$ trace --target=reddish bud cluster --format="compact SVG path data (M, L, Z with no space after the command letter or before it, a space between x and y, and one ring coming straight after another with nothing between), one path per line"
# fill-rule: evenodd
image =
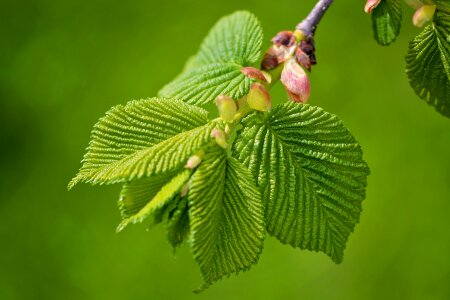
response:
M271 40L274 45L279 47L280 46L290 47L294 45L296 42L296 37L292 31L281 31Z
M310 37L306 39L301 41L299 47L297 47L295 55L297 62L304 68L309 71L311 71L311 67L312 65L316 65L317 63L315 55L315 49L314 38Z

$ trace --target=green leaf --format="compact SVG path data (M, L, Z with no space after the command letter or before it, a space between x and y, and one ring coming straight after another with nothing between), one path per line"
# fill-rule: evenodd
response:
M247 11L238 11L222 18L216 23L202 43L200 49L192 63L192 66L198 66L217 63L233 63L244 66L258 64L261 57L261 50L263 39L263 35L262 28L258 19L251 13Z
M136 214L149 202L150 202L161 189L165 185L170 181L173 176L166 174L162 174L146 178L125 183L121 191L120 197L118 203L119 209L124 220Z
M254 79L247 78L240 71L241 67L258 65L261 55L261 47L263 39L262 30L259 22L253 14L244 11L240 11L223 18L217 22L203 42L197 55L190 59L186 65L183 72L173 81L164 87L158 94L163 97L176 98L195 105L204 105L215 100L218 95L227 95L237 100L247 94L250 86Z
M186 240L188 236L190 231L189 216L188 202L186 197L182 198L178 197L178 201L177 206L174 210L169 213L167 227L167 236L169 241L175 250L180 244Z
M240 72L241 66L230 63L217 63L193 69L191 71L182 75L176 80L165 86L159 93L166 97L175 98L191 104L202 105L206 104L214 100L218 95L227 95L235 99L241 98L247 94L251 84L254 80L245 76Z
M262 192L265 208L266 226L268 233L278 238L282 243L305 249L324 252L338 263L342 261L344 248L349 236L359 219L362 201L365 197L366 178L369 173L368 167L362 158L362 153L359 145L337 117L313 106L297 104L291 102L278 106L267 115L255 113L246 117L243 121L244 128L233 144L233 153L254 175Z
M406 70L410 83L417 95L431 105L444 116L450 117L450 16L444 13L436 12L433 23L425 28L419 35L412 40L409 46L409 51L406 57Z
M133 180L174 171L182 167L186 162L190 156L204 147L212 140L210 131L219 126L219 122L211 122L203 126L179 134L147 149L140 150L124 158L109 165L97 170L90 174L86 181L92 184L109 184Z
M137 212L131 216L123 220L117 229L118 232L123 230L128 224L132 223L134 224L143 222L147 218L151 215L157 210L165 206L168 202L172 200L176 193L178 193L190 177L191 175L191 170L185 170L176 176L161 188L154 196L155 197L149 199L148 203L144 206ZM128 194L128 196L135 196L137 193ZM140 191L146 191L146 189L140 189ZM138 190L134 190L135 193ZM128 193L130 191L128 188ZM125 198L127 195L125 193Z
M227 158L226 152L217 146L208 151L204 160L192 177L188 195L189 200L191 236L193 254L200 267L204 282L200 290L204 289L221 278L240 271L249 269L252 264L256 263L263 246L264 232L264 223L263 208L259 191L249 171L234 158Z
M388 45L395 41L396 37L399 35L401 27L402 15L402 11L401 4L399 0L382 0L380 4L373 10L372 15L372 20L374 33L374 37L380 45Z
M106 116L99 121L94 128L88 151L83 160L83 165L78 174L69 184L69 188L81 181L93 184L106 184L129 181L157 174L173 171L182 166L190 155L199 149L211 139L210 134L211 130L218 125L214 122L205 124L207 112L201 109L176 100L155 99L133 101L124 106L118 106L109 111Z

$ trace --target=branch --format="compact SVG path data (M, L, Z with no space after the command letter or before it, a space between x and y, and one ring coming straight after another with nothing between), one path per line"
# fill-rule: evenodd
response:
M305 36L310 36L314 35L316 29L323 16L334 0L319 0L318 2L306 18L300 23L296 26L296 29L302 31Z

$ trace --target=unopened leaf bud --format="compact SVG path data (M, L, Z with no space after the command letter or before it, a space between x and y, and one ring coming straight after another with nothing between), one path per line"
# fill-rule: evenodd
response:
M254 83L251 87L249 92L247 96L247 101L249 106L253 109L260 111L269 111L271 107L271 101L270 94L266 87L263 85L259 83Z
M312 64L309 56L305 53L299 48L297 48L296 51L295 56L296 60L300 66L309 71L311 71L311 66Z
M418 27L422 27L428 22L432 20L436 9L436 5L424 5L419 8L416 11L413 17L413 22L414 26Z
M274 45L277 46L284 46L289 47L293 46L296 42L296 35L291 31L281 31L271 40Z
M281 80L289 96L292 101L297 102L305 103L308 101L310 94L310 81L306 73L302 67L298 63L294 57L286 62L283 70L281 76Z
M315 52L315 46L314 39L311 37L306 40L302 40L300 44L300 48L303 52L309 56Z
M271 83L271 76L267 72L260 70L256 68L250 67L242 67L240 71L247 77L259 80L265 83Z
M198 155L192 155L188 160L186 163L185 168L189 169L193 169L197 167L201 162L202 160L200 156Z
M292 57L296 47L296 45L295 44L290 47L289 47L282 45L276 46L278 45L272 45L266 52L264 56L262 61L261 68L262 70L269 71L274 69L291 57Z
M228 96L222 95L216 98L216 104L218 107L220 117L225 121L225 122L230 123L234 120L235 115L237 111L237 106L235 100Z
M211 137L213 137L218 145L223 148L226 149L228 145L226 141L225 132L217 128L214 128L211 133Z
M381 0L367 0L366 4L365 5L364 9L367 14L369 14L380 4Z

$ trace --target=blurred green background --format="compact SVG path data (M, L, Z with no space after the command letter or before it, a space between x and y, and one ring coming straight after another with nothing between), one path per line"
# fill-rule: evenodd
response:
M0 299L314 299L450 299L450 120L444 118L415 96L404 73L404 57L408 41L419 31L411 26L412 9L406 12L401 36L392 47L379 47L372 38L370 18L363 13L364 1L336 1L321 24L316 37L318 64L311 77L313 88L310 102L340 116L362 145L365 157L372 171L361 221L348 243L343 264L335 265L325 255L294 249L268 237L259 263L248 272L221 281L199 296L191 292L201 283L199 272L186 245L174 256L161 226L147 233L144 226L132 226L119 235L114 232L120 218L116 205L120 186L97 188L81 185L68 193L66 186L79 167L93 125L111 106L155 95L161 86L177 75L188 57L195 53L203 37L218 18L239 9L250 9L261 19L268 42L277 31L294 27L313 6L314 0L241 1L229 0L116 1L94 0L89 1L16 0L2 2L0 13L0 138L1 142L0 205ZM286 97L279 85L274 91L274 98L283 102Z

